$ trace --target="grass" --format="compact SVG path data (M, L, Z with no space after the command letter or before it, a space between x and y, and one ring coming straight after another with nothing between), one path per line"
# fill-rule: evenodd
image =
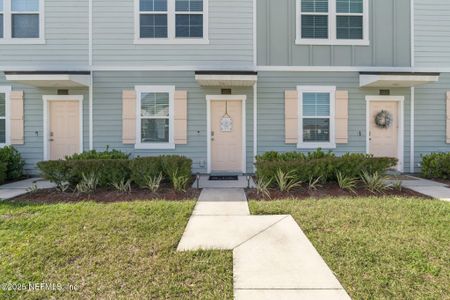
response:
M26 284L31 283L61 284L66 290L62 291L43 290L30 292L18 291L0 291L0 298L45 299L53 298L58 299L189 299L229 299L233 297L232 253L219 251L179 252L175 251L194 206L195 201L175 202L145 202L98 204L90 202L71 204L40 205L0 203L0 283ZM67 290L67 284L76 287L75 291Z
M420 199L408 198L341 198L339 199L309 200L304 201L292 200L265 202L250 201L250 209L255 214L291 214L299 224L353 299L450 299L450 203Z

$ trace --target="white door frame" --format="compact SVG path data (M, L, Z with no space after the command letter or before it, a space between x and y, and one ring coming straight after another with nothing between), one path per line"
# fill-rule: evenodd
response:
M206 95L207 105L207 174L211 173L211 153L212 149L211 144L211 101L241 101L242 107L242 169L242 173L246 173L246 112L246 103L247 95Z
M399 122L397 148L398 150L397 157L399 161L398 167L398 171L403 172L404 170L404 104L405 96L386 96L372 95L370 96L366 96L366 153L370 155L370 138L369 134L370 130L370 102L398 102L399 106Z
M43 129L44 130L43 139L44 152L43 159L48 161L50 158L49 131L48 133L49 127L49 102L54 101L79 101L80 125L80 153L82 153L84 148L83 145L83 96L81 95L43 95L43 120L44 124Z

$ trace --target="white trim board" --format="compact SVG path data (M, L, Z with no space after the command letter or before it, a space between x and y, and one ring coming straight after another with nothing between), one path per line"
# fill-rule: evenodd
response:
M0 93L4 93L5 95L5 143L0 143L0 148L11 144L11 140L10 119L10 94L12 90L12 86L0 86Z
M139 85L135 87L136 95L137 99L136 104L136 143L134 147L135 149L144 150L164 150L175 149L174 130L174 116L175 86L171 86L167 85L163 86L151 85ZM169 93L169 143L143 143L141 135L141 97L142 93Z
M211 101L241 101L242 105L242 169L242 173L247 173L246 144L247 139L246 132L246 105L247 95L206 95L207 107L207 173L210 174L212 170L211 169L211 161L212 163L211 152L212 148L211 145Z
M399 162L398 167L398 171L404 172L404 111L404 106L405 96L387 96L371 95L367 95L366 98L366 153L370 155L370 134L369 136L370 128L370 102L376 102L374 101L385 102L394 101L399 103L399 117L398 140L398 145L397 149L398 153L397 152Z
M49 160L50 156L49 137L49 107L48 103L52 101L78 101L80 110L80 148L79 150L81 154L84 150L83 139L84 134L83 127L84 129L83 122L83 95L43 95L43 128L44 133L43 136L43 160Z

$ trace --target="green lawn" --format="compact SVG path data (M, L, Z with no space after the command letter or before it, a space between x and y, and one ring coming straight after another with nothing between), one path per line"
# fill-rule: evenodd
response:
M250 201L251 211L255 214L292 214L353 299L450 299L450 203L420 199L396 198L356 198L354 199L331 199L298 201L294 200L267 202Z
M194 201L182 202L164 202L160 201L106 204L85 203L73 204L41 205L0 203L0 283L26 284L30 282L52 284L73 285L77 291L57 291L7 292L0 290L0 299L11 298L42 299L54 298L113 299L121 298L128 299L229 299L233 298L232 252L208 251L181 253L175 251L195 203Z

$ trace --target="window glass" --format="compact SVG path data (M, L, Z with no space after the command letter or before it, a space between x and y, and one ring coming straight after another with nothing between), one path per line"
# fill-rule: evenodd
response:
M187 15L177 14L176 19L176 37L195 38L201 38L203 35L203 15Z
M301 22L302 29L301 27L302 38L327 39L328 37L328 16L324 15L302 15Z
M303 93L303 116L330 116L330 93Z
M0 13L3 12L3 0L0 0Z
M3 38L4 36L3 19L3 15L0 11L0 38Z
M12 14L12 38L39 38L39 15L31 14Z
M176 11L185 11L198 12L202 12L203 10L203 0L176 0Z
M167 15L163 14L142 14L140 20L140 38L165 38L168 36L167 23Z
M156 116L163 117L169 117L169 93L143 93L141 96L141 116L148 117L152 117Z
M303 119L303 142L330 142L330 120L323 118L317 118L309 119Z
M337 16L337 39L363 39L363 16Z
M11 0L11 10L14 12L34 12L39 11L39 0Z
M302 12L316 12L327 13L328 11L328 0L302 0L301 4L301 8Z
M336 5L336 9L337 13L363 13L363 0L337 0Z
M169 143L169 119L141 119L141 143Z
M0 93L0 144L2 144L6 143L6 108L5 110L6 102L6 96L4 93Z
M167 11L167 0L140 0L140 11L160 11L162 12Z

